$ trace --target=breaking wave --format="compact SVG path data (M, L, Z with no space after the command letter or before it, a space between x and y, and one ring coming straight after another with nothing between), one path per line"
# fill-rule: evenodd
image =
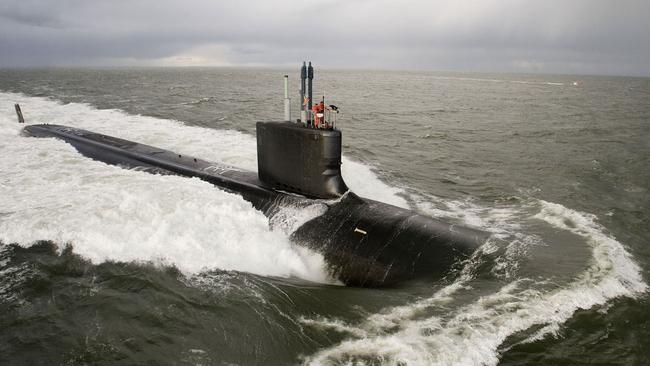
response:
M370 316L359 324L347 324L339 319L317 318L302 318L305 325L341 332L349 337L336 346L318 352L304 359L304 364L315 365L346 364L351 365L495 365L499 363L499 349L510 336L523 332L527 336L520 342L529 342L556 335L562 323L569 319L575 311L601 305L613 298L622 296L635 297L647 290L639 268L621 243L606 233L606 229L599 225L595 216L570 209L555 203L530 199L525 205L494 208L479 207L468 201L446 201L428 199L417 204L422 211L486 229L496 233L465 265L460 274L452 283L438 290L431 296L409 304L386 309ZM545 245L542 239L532 234L522 234L522 228L527 225L526 221L539 221L577 236L586 242L590 255L585 268L566 284L556 285L547 280L517 275L518 260L525 257L530 246ZM481 295L475 282L487 260L490 264L489 274L505 281L504 285ZM456 298L475 296L472 302L456 302Z
M3 152L0 162L1 179L0 194L3 199L0 208L0 241L28 246L38 240L51 240L60 245L73 244L74 252L96 263L107 261L143 261L174 265L184 272L193 274L210 269L235 270L270 276L297 277L320 282L331 283L322 255L292 244L287 237L301 224L323 212L323 207L284 208L270 221L238 195L227 193L201 180L172 176L158 176L112 166L83 157L69 144L53 139L36 139L19 136L22 126L16 123L13 103L21 103L28 123L57 123L87 129L141 142L251 170L256 170L255 138L243 133L187 126L177 121L128 114L118 110L99 110L89 105L77 103L64 104L43 97L30 97L13 93L0 93L0 147ZM391 194L396 191L382 183L366 168L362 186L369 187L374 195L384 187L387 199L395 199Z

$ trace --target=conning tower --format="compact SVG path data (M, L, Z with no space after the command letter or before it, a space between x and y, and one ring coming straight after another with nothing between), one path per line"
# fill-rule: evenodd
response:
M313 104L312 99L313 68L310 61L308 66L303 62L301 70L301 86L300 93L301 103L300 118L294 122L290 121L290 101L288 97L288 76L285 75L285 122L258 122L256 126L257 136L258 177L263 182L273 188L303 195L309 197L329 199L342 196L348 189L341 175L341 156L342 134L336 127L337 107L333 105L325 106L324 96L319 103Z

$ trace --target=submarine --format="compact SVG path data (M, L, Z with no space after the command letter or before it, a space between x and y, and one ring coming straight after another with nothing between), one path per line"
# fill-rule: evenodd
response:
M196 177L227 191L238 194L271 219L284 207L307 207L314 204L326 206L324 213L306 222L290 235L292 241L322 254L328 264L331 275L349 286L372 287L392 286L404 281L420 279L437 279L449 273L455 265L468 258L486 241L490 234L479 229L451 224L437 218L422 215L410 210L358 196L347 187L341 173L342 133L337 125L336 116L340 110L334 105L325 106L324 96L318 103L312 103L313 65L303 62L300 74L300 118L291 121L291 102L288 91L288 75L284 76L284 120L278 121L256 122L258 172L254 172L99 133L56 124L36 124L23 127L23 136L60 139L72 145L81 155L109 164L155 174Z

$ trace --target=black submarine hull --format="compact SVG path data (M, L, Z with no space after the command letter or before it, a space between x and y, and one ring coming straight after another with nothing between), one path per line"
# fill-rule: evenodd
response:
M237 193L270 218L284 206L308 206L315 203L325 204L328 208L323 214L305 223L292 234L293 241L322 253L330 267L332 274L347 285L362 286L384 286L416 278L437 278L447 273L454 264L468 257L487 240L489 234L476 229L454 225L401 208L357 196L350 191L335 200L313 199L277 190L258 179L257 173L184 155L162 149L80 129L58 125L30 125L23 129L23 135L35 137L56 137L69 143L85 156L110 164L157 174L169 174L199 178L231 192Z

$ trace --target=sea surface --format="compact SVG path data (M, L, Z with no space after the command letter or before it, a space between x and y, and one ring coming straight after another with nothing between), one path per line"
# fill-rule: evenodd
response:
M20 103L27 123L56 123L92 130L256 171L255 121L282 119L283 75L289 73L296 117L299 70L200 68L163 68L159 69L0 69L0 365L650 365L650 78L426 72L316 70L315 95L340 108L338 124L344 135L343 175L350 188L360 195L491 232L493 236L468 260L439 280L413 281L382 289L345 287L329 274L323 255L292 243L290 235L298 226L323 212L316 208L289 208L269 220L243 199L200 180L127 170L88 159L60 140L21 137L13 103Z

